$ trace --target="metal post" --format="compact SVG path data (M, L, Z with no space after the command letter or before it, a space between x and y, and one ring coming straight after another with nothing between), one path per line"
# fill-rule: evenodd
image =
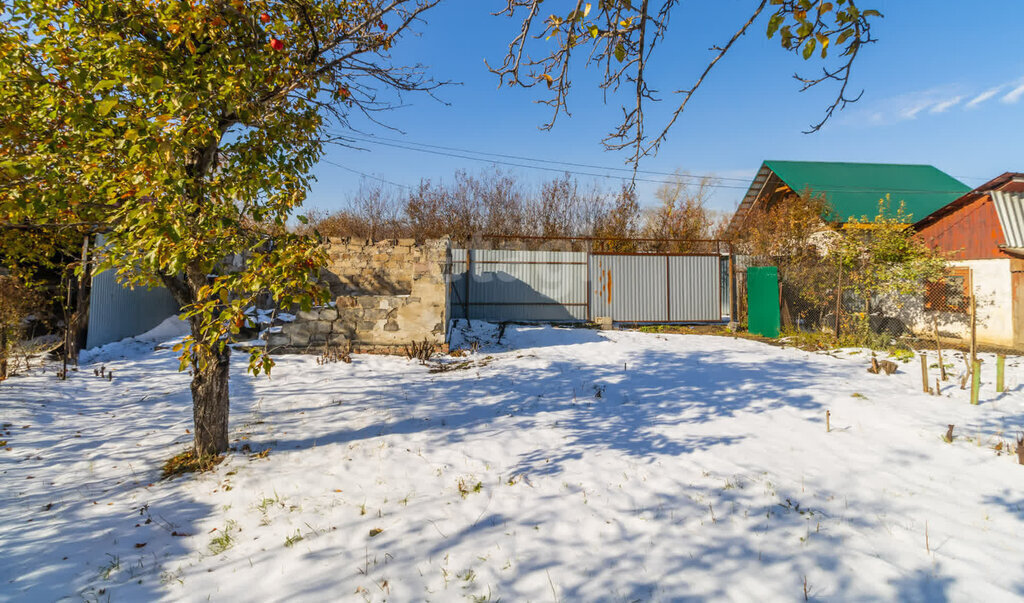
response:
M668 255L665 256L666 274L666 322L671 322L671 287L670 264L670 259Z
M468 325L470 321L469 301L470 289L470 282L472 278L471 259L471 250L468 244L465 253L465 257L466 269L464 287L465 296L464 297L464 312Z
M734 259L734 255L730 249L729 261L728 265L729 279L730 313L730 320L734 323L738 323L738 302L736 298L736 280Z

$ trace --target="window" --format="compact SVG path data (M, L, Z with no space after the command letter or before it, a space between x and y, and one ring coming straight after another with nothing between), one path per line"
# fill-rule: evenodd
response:
M969 268L953 268L945 279L941 280L928 282L926 287L925 308L932 311L962 313L968 313L970 307L971 285L971 272Z

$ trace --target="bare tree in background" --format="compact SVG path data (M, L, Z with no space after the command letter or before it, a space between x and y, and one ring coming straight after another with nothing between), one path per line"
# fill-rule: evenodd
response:
M595 241L594 249L598 251L628 253L638 252L638 246L636 240L629 240L638 236L639 229L640 207L634 187L628 184L623 184L611 208L601 220L595 236L604 240Z
M658 188L654 195L660 204L646 212L642 237L658 239L686 239L687 241L670 242L666 241L651 243L652 250L672 253L689 253L697 251L697 244L692 241L712 238L712 230L713 216L705 205L716 183L712 179L705 177L697 179L682 172L677 171L673 177Z

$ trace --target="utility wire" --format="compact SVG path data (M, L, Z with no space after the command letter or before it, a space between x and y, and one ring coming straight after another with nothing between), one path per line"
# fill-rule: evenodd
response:
M394 186L402 188L410 189L413 188L407 185L398 183L379 177L368 174L354 169L327 159L321 159L320 161L329 164L347 171L367 178L372 179Z
M334 134L358 142L435 155L537 170L602 178L626 180L628 175L613 175L518 163L486 158L494 157L549 164L563 165L593 169L633 173L633 169L570 162L547 159L539 159L522 156L469 150L446 146L368 136L360 136L330 132ZM814 189L818 192L838 192L892 194L965 194L965 191L956 190L864 188L860 187L832 186ZM717 189L749 190L749 184L739 186L713 182L724 180L748 183L753 179L723 177L707 174L691 174L662 172L647 170L637 170L637 173L668 176L674 178L706 179L713 181L705 186ZM658 184L673 184L677 181L649 178L633 178L634 181Z

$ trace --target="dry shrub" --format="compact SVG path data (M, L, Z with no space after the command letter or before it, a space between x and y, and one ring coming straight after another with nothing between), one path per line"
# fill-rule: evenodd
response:
M18 370L21 355L19 342L26 334L26 327L29 316L40 309L45 303L40 294L25 286L12 276L0 274L0 380L4 380Z

